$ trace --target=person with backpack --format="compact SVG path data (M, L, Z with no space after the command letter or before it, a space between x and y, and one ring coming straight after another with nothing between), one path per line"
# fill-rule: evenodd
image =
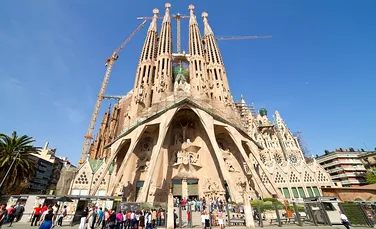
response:
M15 209L15 214L16 222L18 222L21 218L22 217L25 210L24 206L19 202L16 206Z

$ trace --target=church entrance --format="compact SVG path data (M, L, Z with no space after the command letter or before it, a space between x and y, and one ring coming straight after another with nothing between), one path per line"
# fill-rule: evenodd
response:
M197 179L173 179L171 183L172 183L172 192L173 196L178 198L181 199L187 198L191 200L196 199L196 200L199 199L199 193L198 184L199 180Z

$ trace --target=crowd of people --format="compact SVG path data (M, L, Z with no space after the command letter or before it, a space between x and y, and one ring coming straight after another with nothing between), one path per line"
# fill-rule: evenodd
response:
M157 210L158 209L144 209L137 211L118 211L117 213L115 209L104 209L93 206L84 210L81 215L79 229L92 229L96 228L107 229L150 229L154 228L158 226L165 226L167 216L165 210L161 208Z
M44 205L43 207L39 205L33 209L33 213L31 219L31 226L40 226L39 229L49 229L55 225L62 226L62 219L66 216L67 212L66 205L59 211L59 205L49 205L51 206ZM0 228L5 223L9 223L11 227L13 222L18 222L22 217L25 210L24 206L19 203L16 205L10 205L7 209L6 204L0 204Z
M202 212L206 210L210 212L217 210L223 210L225 207L225 202L219 197L212 197L208 202L205 198L205 197L197 199L195 198L190 199L185 197L181 199L182 198L175 197L174 200L174 207L178 207L181 206L183 210L191 211L196 212Z

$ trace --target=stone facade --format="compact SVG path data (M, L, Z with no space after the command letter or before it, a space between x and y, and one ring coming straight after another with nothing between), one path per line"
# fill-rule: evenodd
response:
M194 12L194 6L190 5L189 38L189 53L173 53L170 12L171 4L167 4L159 37L157 28L158 10L153 11L154 15L145 39L136 73L134 88L115 105L112 112L108 111L103 119L99 133L91 148L90 159L82 165L72 185L71 195L120 195L130 201L146 202L166 202L170 193L182 197L212 197L216 196L238 202L243 202L245 198L271 197L282 198L299 198L305 196L321 195L320 188L333 185L324 169L313 158L307 165L297 142L277 111L274 121L270 122L265 109L261 109L258 115L253 114L243 99L240 103L235 103L232 98L222 57L212 30L208 24L208 13L203 13L204 33L202 38Z

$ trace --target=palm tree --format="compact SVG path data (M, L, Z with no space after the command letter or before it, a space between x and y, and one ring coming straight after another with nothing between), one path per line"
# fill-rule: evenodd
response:
M39 148L32 145L34 141L31 137L25 135L18 137L16 132L14 131L11 136L4 134L0 133L0 182L5 178L4 184L2 186L0 190L1 194L8 194L13 191L19 188L22 184L27 185L36 168L34 163L30 156L32 153L39 154L38 150ZM8 175L7 175L8 169L9 171Z

